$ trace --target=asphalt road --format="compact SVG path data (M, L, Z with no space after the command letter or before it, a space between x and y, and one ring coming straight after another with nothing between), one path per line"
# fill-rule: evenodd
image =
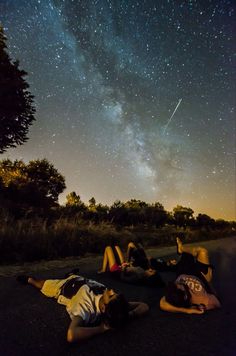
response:
M81 267L81 274L100 281L109 286L124 293L129 300L138 300L147 302L151 308L147 316L130 322L124 330L111 331L93 338L79 345L68 345L66 341L66 332L70 321L65 308L54 301L43 296L36 290L29 286L23 286L16 282L14 276L0 277L0 355L6 356L15 355L76 355L87 356L98 355L123 356L180 355L216 355L231 356L236 355L236 257L236 238L228 238L203 244L209 248L212 263L216 266L213 280L213 284L221 299L223 305L220 310L211 311L202 315L186 315L166 313L159 309L159 301L164 292L162 288L152 288L128 285L121 282L112 280L107 276L95 275L99 266L95 262L87 263L79 262L75 267ZM34 275L45 278L62 277L68 269L47 270L49 271L37 271ZM167 280L174 278L174 274L162 274L163 278ZM163 255L163 251L151 251L157 255ZM174 248L167 251L174 254Z

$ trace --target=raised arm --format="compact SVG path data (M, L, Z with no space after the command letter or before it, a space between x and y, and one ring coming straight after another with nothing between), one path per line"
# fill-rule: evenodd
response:
M191 307L187 308L181 307L177 307L167 302L165 297L163 296L160 301L160 307L162 310L174 313L178 313L193 314L203 314L205 310L204 308Z
M130 309L129 313L129 317L131 318L135 318L141 316L142 316L148 312L149 308L149 307L146 303L140 302L129 302Z
M85 340L99 334L101 334L110 329L106 326L103 323L98 326L94 327L87 327L83 326L83 320L81 317L77 316L78 317L74 317L70 324L70 325L67 332L67 340L69 343L78 342Z

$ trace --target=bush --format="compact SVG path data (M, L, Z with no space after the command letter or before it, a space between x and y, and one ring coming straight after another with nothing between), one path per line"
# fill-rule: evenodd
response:
M220 238L234 234L235 232L230 225L220 229L208 230L204 228L199 229L175 227L174 225L168 225L158 228L146 225L140 225L132 227L120 228L116 228L113 224L105 222L97 223L81 219L80 215L70 218L60 215L51 216L48 220L34 215L27 219L25 218L14 220L8 212L2 209L0 212L0 257L1 263L20 263L28 261L33 261L45 259L55 259L73 256L81 256L87 253L95 253L102 254L106 245L120 245L123 250L126 250L129 241L142 242L145 247L166 246L174 245L177 236L181 237L183 241L187 243L205 240Z

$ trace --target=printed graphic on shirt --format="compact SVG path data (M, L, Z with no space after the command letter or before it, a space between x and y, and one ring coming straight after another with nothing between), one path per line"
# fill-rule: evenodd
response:
M205 292L205 290L201 282L197 277L188 275L180 275L176 281L178 283L182 283L188 286L189 289L194 293L201 293Z

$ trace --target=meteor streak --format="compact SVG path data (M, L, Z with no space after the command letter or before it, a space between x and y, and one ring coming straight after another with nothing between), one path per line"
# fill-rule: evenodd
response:
M179 106L182 101L182 97L180 100L179 98L179 101L176 106L173 112L166 125L163 131L163 134L165 134L166 130L168 127L171 121Z

